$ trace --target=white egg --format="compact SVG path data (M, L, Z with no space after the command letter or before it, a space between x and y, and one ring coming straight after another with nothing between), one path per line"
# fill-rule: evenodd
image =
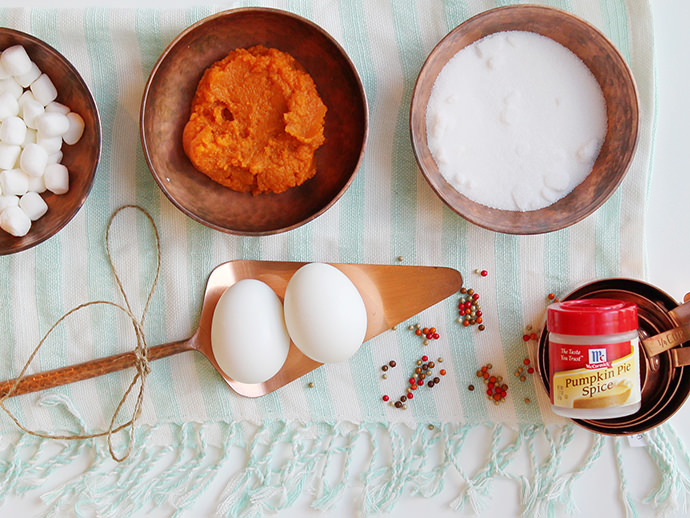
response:
M367 327L367 317L366 308L362 298L356 287L346 275L333 266L322 263L310 263L300 268L291 278L286 289L284 304L285 320L290 337L295 345L307 356L316 361L323 363L332 363L346 360L356 353L365 338Z
M223 372L231 378L242 383L261 383L271 378L281 369L287 357L290 345L290 341L285 324L282 304L275 292L266 284L254 279L245 279L239 281L227 289L221 296L214 310L211 328L211 344L216 361Z

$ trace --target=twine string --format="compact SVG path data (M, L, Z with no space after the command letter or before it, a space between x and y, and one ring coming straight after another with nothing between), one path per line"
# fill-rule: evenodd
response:
M105 239L107 258L117 286L123 300L124 304L103 300L99 300L83 303L71 309L58 319L43 336L35 347L20 372L7 392L0 399L0 407L22 431L30 435L46 439L67 440L78 440L91 439L106 436L110 455L117 462L123 461L130 455L134 441L135 423L141 413L144 397L146 379L150 371L148 356L148 347L144 331L143 324L159 278L161 265L161 251L158 229L151 215L144 209L135 205L124 205L116 210L111 216L108 222ZM133 326L136 342L134 350L135 359L134 364L136 371L134 376L115 409L107 429L103 431L87 434L51 434L39 432L26 427L5 405L5 400L11 398L24 377L29 366L47 339L58 326L70 316L86 308L97 305L110 306L124 313ZM113 259L110 246L110 231L116 216L126 209L134 209L146 216L153 230L156 247L156 271L140 318L135 317ZM132 418L117 426L116 422L128 398L138 385ZM129 439L127 447L122 455L117 455L113 447L113 435L129 427Z

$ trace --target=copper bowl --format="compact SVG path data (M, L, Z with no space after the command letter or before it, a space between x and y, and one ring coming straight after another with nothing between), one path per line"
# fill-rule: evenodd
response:
M50 238L63 228L76 214L85 202L93 183L101 149L101 129L98 109L91 92L79 73L69 61L52 47L35 37L16 30L0 27L0 50L19 44L23 46L30 57L44 73L48 75L58 91L57 101L67 106L82 117L85 123L84 134L76 145L62 145L63 158L62 163L68 168L70 175L69 192L58 196L46 190L42 195L48 206L48 211L43 217L33 223L27 235L22 237L15 237L0 230L0 255L12 254L32 247Z
M208 227L237 235L266 235L293 229L310 221L327 210L342 196L354 179L364 151L368 128L368 111L365 93L357 71L345 52L332 37L314 23L288 12L264 8L240 8L213 15L187 28L169 45L153 68L145 89L141 110L141 136L146 160L155 180L172 203L185 214ZM182 145L182 131L189 117L191 104L197 85L205 69L237 48L245 48L258 44L278 49L292 55L310 74L327 109L324 132L326 141L315 153L317 175L305 183L280 194L253 195L233 191L213 181L195 169L185 154Z
M535 234L553 231L573 225L599 208L613 193L624 178L634 154L638 137L639 112L636 85L629 67L612 43L594 27L569 13L554 8L531 5L514 5L490 10L469 19L450 32L430 53L419 74L412 97L410 120L411 138L415 155L421 171L436 194L454 211L472 223L490 230L512 234ZM443 67L461 49L490 34L504 31L531 31L548 37L563 45L580 58L591 71L600 85L606 102L608 125L606 137L592 170L585 180L570 193L556 202L539 210L517 211L495 209L476 202L455 190L441 174L428 148L426 126L426 109L434 82Z

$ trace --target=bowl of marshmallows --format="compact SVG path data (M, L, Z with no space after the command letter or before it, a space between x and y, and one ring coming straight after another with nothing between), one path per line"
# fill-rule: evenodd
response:
M41 40L16 30L0 27L0 255L15 253L33 247L54 235L68 223L83 205L92 185L101 150L100 120L96 104L86 84L78 72L65 57Z

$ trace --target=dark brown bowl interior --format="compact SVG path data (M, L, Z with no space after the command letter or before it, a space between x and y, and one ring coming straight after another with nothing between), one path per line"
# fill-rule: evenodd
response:
M48 212L41 218L33 223L29 233L23 237L14 237L0 229L0 255L10 254L31 248L54 235L70 221L85 202L92 186L101 150L101 132L100 119L97 106L86 84L78 72L65 57L44 42L30 35L9 28L0 28L0 50L19 44L23 45L31 59L50 77L58 92L57 101L67 106L82 117L85 123L84 135L76 145L62 145L63 156L62 163L68 168L70 175L70 185L67 194L56 195L46 191L42 195L48 206Z
M592 213L608 199L624 178L635 151L638 135L638 100L636 86L632 74L624 60L612 43L596 29L584 21L566 12L547 7L528 5L514 5L486 11L468 20L451 31L433 50L420 71L413 94L410 117L411 138L416 157L422 172L434 191L451 209L469 221L487 229L510 234L535 234L553 231L572 225ZM442 68L459 50L490 34L503 31L529 31L544 35L567 47L587 65L601 86L607 107L608 129L604 143L592 171L585 180L568 195L553 204L542 209L522 212L494 209L478 203L459 193L443 178L428 148L426 128L426 109L433 85Z
M365 147L368 118L366 97L357 71L342 48L325 32L313 23L287 12L261 8L244 8L219 13L203 20L185 30L169 45L153 69L144 93L141 114L141 136L147 162L155 179L170 201L184 213L203 224L215 229L239 235L261 235L286 231L308 222L328 209L346 190L353 180ZM317 175L300 186L279 194L252 195L233 191L213 181L195 169L183 151L182 132L189 116L192 99L204 70L236 48L245 48L258 44L278 49L292 55L311 75L328 110L325 122L325 144L315 152Z

